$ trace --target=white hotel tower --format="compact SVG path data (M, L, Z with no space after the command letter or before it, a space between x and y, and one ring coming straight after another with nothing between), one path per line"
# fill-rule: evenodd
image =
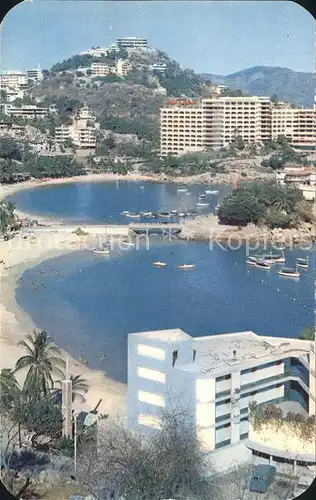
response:
M129 334L128 340L128 418L130 427L140 430L153 431L162 415L161 411L179 407L185 409L194 421L197 435L206 451L212 451L242 442L253 451L288 460L300 460L311 463L316 462L313 444L300 448L300 444L293 440L289 443L281 442L280 435L267 440L250 432L249 415L249 403L255 401L259 404L272 403L278 406L285 414L289 411L299 412L308 415L315 415L315 356L312 342L294 339L259 336L251 331L194 338L179 329ZM285 431L285 440L289 437Z

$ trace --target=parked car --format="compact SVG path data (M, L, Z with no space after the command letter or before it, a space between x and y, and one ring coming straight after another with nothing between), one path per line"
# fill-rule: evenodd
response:
M260 464L255 467L249 484L249 491L254 492L262 493L266 493L269 486L273 481L276 473L276 467L268 465Z

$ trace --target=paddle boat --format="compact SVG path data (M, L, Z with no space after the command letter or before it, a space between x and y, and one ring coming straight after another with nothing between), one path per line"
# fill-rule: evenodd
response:
M156 261L152 262L152 264L153 266L163 268L167 266L167 263L165 262Z
M187 270L195 268L195 264L180 264L182 265L178 265L178 269L183 270Z

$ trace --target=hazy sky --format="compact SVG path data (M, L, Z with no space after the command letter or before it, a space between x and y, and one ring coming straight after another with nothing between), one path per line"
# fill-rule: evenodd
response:
M94 46L105 46L115 41L117 36L146 36L151 46L161 49L183 66L199 72L227 74L252 66L262 65L287 67L294 70L313 72L313 37L314 21L311 15L297 4L288 1L204 2L195 1L123 2L70 1L33 0L18 5L7 14L2 26L2 46L1 69L18 69L25 70L40 65L42 69L48 69L55 63Z

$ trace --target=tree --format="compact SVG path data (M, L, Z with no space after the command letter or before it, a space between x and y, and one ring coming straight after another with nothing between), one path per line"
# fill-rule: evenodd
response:
M72 402L78 397L83 404L86 400L84 396L89 390L89 386L84 378L81 378L81 375L70 375L70 379L72 382ZM59 388L53 390L53 396L52 400L56 403L61 403L62 397L62 390ZM62 381L58 381L55 383L61 385Z
M271 229L279 227L281 228L285 228L289 227L291 221L291 217L288 215L283 213L282 211L272 208L271 210L267 211L267 213L264 220L265 220L265 224Z
M0 404L2 409L9 409L13 403L15 395L18 393L19 389L18 383L15 377L14 372L10 369L2 369L0 373Z
M65 367L65 362L60 356L60 350L53 345L52 338L47 335L46 331L42 330L37 331L35 329L33 336L28 335L26 341L20 341L19 345L25 348L28 354L19 358L16 364L15 371L23 369L28 369L23 388L25 392L30 397L39 399L44 396L48 395L50 389L53 388L53 380L52 376L54 370L61 372L60 367Z
M217 213L219 220L222 224L244 226L251 222L257 224L261 218L262 219L265 213L265 209L264 205L249 189L243 188L238 188L229 196L223 200Z
M153 429L149 435L138 433L132 430L120 421L104 421L104 431L100 436L98 450L92 448L84 450L79 456L76 479L82 486L97 498L116 500L122 496L131 500L161 500L169 498L189 498L209 500L214 498L213 480L209 478L210 468L196 438L196 431L186 409L168 411L162 411L157 422L157 429Z
M22 157L22 150L21 145L10 137L1 137L0 140L0 157L5 159L8 160L16 160L21 161Z
M309 326L311 327L306 327L299 335L299 339L304 340L308 340L313 341L315 338L315 327L313 326Z
M5 200L0 200L0 234L5 235L10 230L15 229L18 225L18 223L16 217L14 213L15 206L10 202L8 202Z

